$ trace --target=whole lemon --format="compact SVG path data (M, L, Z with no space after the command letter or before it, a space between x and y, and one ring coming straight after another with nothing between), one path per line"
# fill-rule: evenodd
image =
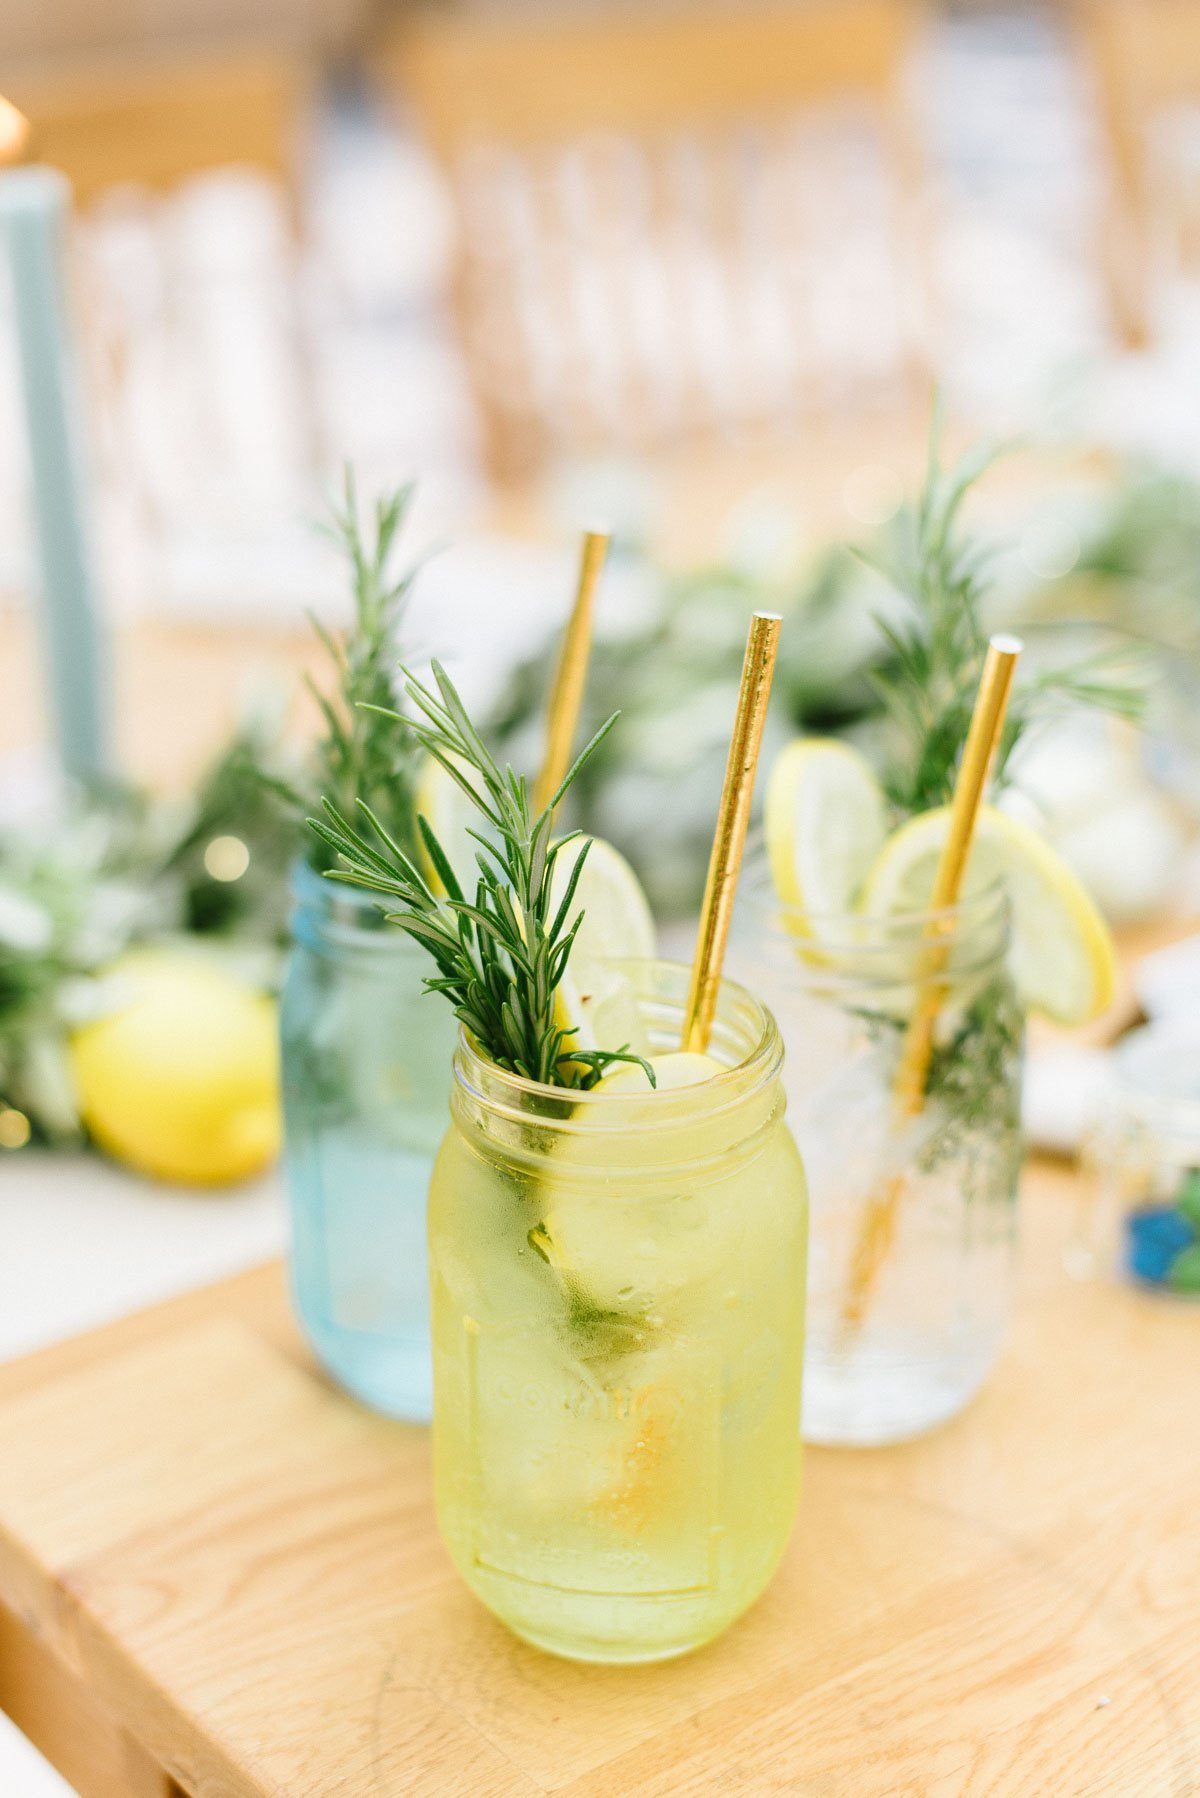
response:
M72 1034L70 1056L81 1116L97 1143L110 1154L142 1172L162 1179L199 1184L226 1184L258 1171L277 1157L281 1135L277 1028L274 1003L195 955L166 949L137 951L120 958L104 976L112 999L101 1015Z

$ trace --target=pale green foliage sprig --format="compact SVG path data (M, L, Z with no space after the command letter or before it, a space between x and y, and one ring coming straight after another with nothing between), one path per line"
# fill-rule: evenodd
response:
M612 1063L630 1061L642 1066L653 1084L653 1071L624 1045L611 1050L584 1050L571 1046L575 1031L556 1022L555 997L584 913L570 914L590 843L583 841L558 901L553 898L556 860L580 833L552 840L553 813L570 785L616 721L616 713L594 734L543 811L533 817L526 778L496 764L442 666L433 662L436 692L404 669L405 690L419 717L407 721L391 708L374 707L378 716L403 726L460 787L480 815L482 830L470 832L477 845L475 889L468 897L429 821L420 814L416 823L424 850L443 890L437 893L413 854L394 838L371 805L360 795L356 804L372 835L360 833L328 795L323 801L324 818L308 820L316 835L343 864L332 876L375 892L394 903L385 915L428 951L438 971L425 982L430 991L444 995L471 1036L499 1067L543 1084L589 1089Z
M905 815L949 802L982 670L989 636L983 617L992 552L963 529L961 511L975 484L1005 451L1003 446L977 446L947 470L940 463L940 419L936 408L926 475L916 503L900 512L883 552L865 559L909 602L907 619L876 620L892 651L890 664L869 674L884 715L882 778L888 798ZM1100 708L1131 719L1142 715L1145 683L1127 677L1128 657L1104 650L1064 666L1018 677L992 776L1002 786L1014 748L1028 729L1059 711L1075 707Z
M0 819L0 1105L26 1114L34 1142L69 1143L84 1137L67 1056L69 1031L92 1014L100 992L96 982L108 964L132 946L163 939L204 940L255 983L274 984L286 928L286 869L295 852L295 821L277 800L293 771L271 717L248 717L188 795L156 795L125 781L111 781L98 791L65 796L61 804L21 822ZM234 881L217 879L207 870L206 851L215 838L236 834L249 852L246 871Z

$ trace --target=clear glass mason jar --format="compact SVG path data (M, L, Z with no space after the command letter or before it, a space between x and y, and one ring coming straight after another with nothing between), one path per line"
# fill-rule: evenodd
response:
M392 1417L427 1421L432 1407L425 1205L433 1163L446 1122L456 1024L445 1000L422 989L429 958L400 930L384 921L373 897L299 865L294 874L293 948L284 984L280 1014L286 1169L292 1228L291 1271L294 1301L302 1327L325 1368L355 1396Z
M1139 1284L1183 1297L1200 1300L1200 1035L1194 1022L1153 1023L1128 1034L1114 1051L1111 1084L1082 1147L1089 1190L1067 1258L1068 1271L1079 1277L1119 1272Z
M772 1018L748 992L723 986L710 1050L725 1070L701 1083L653 1093L645 1084L572 1095L500 1072L463 1038L456 1053L451 1128L439 1156L429 1203L435 1394L434 1469L438 1523L457 1568L480 1599L520 1636L549 1651L587 1661L646 1662L683 1653L713 1638L757 1597L789 1539L798 1493L806 1213L803 1168L784 1119L780 1040ZM688 972L674 963L633 964L653 1053L678 1048Z
M784 1041L789 1118L809 1176L811 1219L803 1435L814 1444L872 1446L907 1439L957 1414L981 1387L997 1358L1011 1313L1015 1255L1015 1198L1020 1162L1019 1112L1024 1022L1008 970L1009 912L1003 892L993 889L937 917L921 912L872 921L857 915L802 920L781 906L764 871L756 865L744 878L729 965L742 981L770 996ZM937 983L939 1007L923 1108L904 1116L893 1095L906 1028L927 982L931 934L947 957ZM876 1206L876 1251L863 1255L868 1223Z

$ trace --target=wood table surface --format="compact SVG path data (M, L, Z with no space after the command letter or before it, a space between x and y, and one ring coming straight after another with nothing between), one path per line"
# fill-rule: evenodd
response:
M760 1603L718 1643L683 1661L642 1669L589 1668L553 1660L517 1642L478 1605L453 1572L433 1526L427 1432L369 1416L318 1376L292 1325L279 1268L266 1267L0 1369L0 1701L88 1796L507 1798L550 1792L593 1798L781 1793L830 1798L876 1795L1119 1794L1142 1798L1200 1793L1200 1309L1101 1281L1077 1285L1060 1268L1080 1189L1067 1171L1034 1164L1024 1182L1021 1309L1006 1354L984 1394L962 1418L920 1442L884 1451L810 1451L796 1531L779 1574Z

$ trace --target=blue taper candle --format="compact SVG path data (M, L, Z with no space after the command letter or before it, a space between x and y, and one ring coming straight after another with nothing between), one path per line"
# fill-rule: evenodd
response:
M68 775L87 779L103 774L107 764L107 678L88 527L82 397L65 294L64 246L71 205L71 188L65 177L50 168L27 166L0 173L0 227L11 272L28 437L41 576L40 615L51 710L62 764Z

